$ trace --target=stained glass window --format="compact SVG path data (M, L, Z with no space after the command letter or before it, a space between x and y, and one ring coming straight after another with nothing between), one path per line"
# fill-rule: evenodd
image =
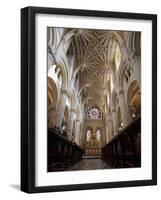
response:
M87 117L93 119L101 118L101 113L98 107L96 106L94 106L90 108L88 112Z
M97 129L96 133L96 137L97 141L100 141L101 139L101 133L100 129Z
M91 137L91 130L87 130L87 134L86 141L90 141Z

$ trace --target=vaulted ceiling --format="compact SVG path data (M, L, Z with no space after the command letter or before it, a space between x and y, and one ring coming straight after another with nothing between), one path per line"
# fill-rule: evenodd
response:
M109 74L113 73L114 76L116 70L115 61L116 56L118 48L120 51L120 48L117 35L123 39L123 32L113 31L100 30L80 29L76 29L69 48L68 52L68 56L75 56L75 60L74 69L77 73L77 77L79 78L79 86L81 89L84 85L82 92L83 99L85 102L86 107L90 104L96 104L100 106L105 103L105 95L108 81L110 77Z

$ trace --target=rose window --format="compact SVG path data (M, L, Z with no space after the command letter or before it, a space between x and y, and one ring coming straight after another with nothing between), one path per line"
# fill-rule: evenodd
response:
M101 117L99 109L96 107L92 107L88 112L88 117L92 119L96 119Z

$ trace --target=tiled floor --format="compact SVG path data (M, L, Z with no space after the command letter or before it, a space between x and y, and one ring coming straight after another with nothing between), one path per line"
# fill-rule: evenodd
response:
M95 159L84 159L80 161L80 162L69 168L68 169L69 171L74 170L85 170L100 169L109 169L110 167L109 165L105 163L102 159L97 159L93 158Z

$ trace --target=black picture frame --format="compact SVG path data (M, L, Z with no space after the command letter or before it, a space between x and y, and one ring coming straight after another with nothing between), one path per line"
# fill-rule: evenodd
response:
M157 15L151 14L128 13L103 11L89 10L62 9L58 8L31 7L21 8L21 190L28 193L46 192L50 192L76 190L98 189L124 187L138 186L157 185ZM148 20L152 20L152 179L148 180L127 181L115 182L108 182L84 184L67 185L51 186L46 186L36 187L35 184L35 94L36 90L35 85L35 22L35 14L56 14L63 15L82 16L113 18Z

